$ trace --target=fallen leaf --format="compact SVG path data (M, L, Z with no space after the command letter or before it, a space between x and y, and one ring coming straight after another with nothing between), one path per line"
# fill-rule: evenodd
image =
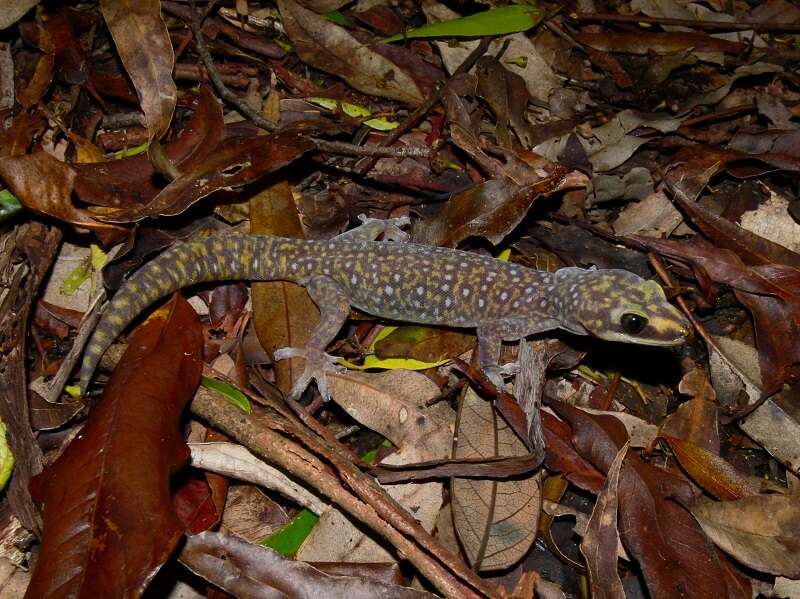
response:
M229 139L202 163L183 173L171 182L147 206L108 210L102 217L104 221L125 223L138 221L148 217L174 216L185 211L193 204L217 190L243 186L285 166L315 147L312 141L295 133L283 133L274 135Z
M413 73L406 72L393 62L377 53L374 49L360 42L344 28L305 8L293 0L278 0L278 5L286 31L301 59L310 65L343 78L355 88L364 93L415 104L422 102L428 90L420 89Z
M22 156L8 156L0 158L0 176L23 205L36 212L82 227L95 231L102 238L108 241L119 239L125 234L125 230L117 226L95 220L88 212L73 205L71 197L76 174L71 166L40 150L35 153Z
M134 85L139 96L147 128L152 139L159 139L168 129L177 100L177 89L172 77L174 56L169 33L161 16L159 0L100 0L100 8L123 64Z
M580 546L581 552L586 559L591 587L591 596L596 599L624 599L626 595L617 570L618 548L621 543L617 527L619 480L621 467L630 446L626 443L619 451L610 467L602 490L597 499Z
M619 532L626 550L640 565L649 591L653 597L677 597L689 588L695 597L729 599L735 597L745 599L750 597L749 583L728 564L722 555L716 552L691 515L678 501L687 504L693 499L689 482L672 473L647 463L637 455L629 453L620 473L619 490ZM610 416L594 416L561 402L549 402L550 407L570 424L574 432L573 443L580 454L606 473L615 457L628 438L622 423Z
M513 565L526 555L536 537L538 519L541 508L541 472L536 472L508 481L453 477L451 481L452 510L456 531L472 567L478 571L503 569ZM453 458L484 458L520 456L527 454L529 450L496 412L492 403L480 398L469 386L461 399Z
M426 599L432 597L430 593L405 587L370 580L360 576L328 575L305 563L288 559L270 549L247 543L233 536L222 533L206 532L188 538L180 557L181 562L194 572L237 597L267 597L280 596L309 598L316 597L347 597L353 599L370 599L374 597L395 597L399 599Z
M692 512L704 530L718 546L744 564L760 571L795 579L800 578L800 502L797 496L787 495L756 495L735 500L718 502L702 501L692 508Z
M170 498L170 477L189 455L178 427L183 409L194 393L200 378L202 335L197 316L185 300L178 296L158 311L134 333L127 350L83 430L60 457L33 482L44 506L44 535L39 556L27 593L27 597L108 596L139 596L176 547L184 532L173 510Z
M304 288L294 283L286 281L269 281L252 283L253 321L257 337L261 345L271 357L276 349L284 347L302 347L306 345L319 319L319 310ZM250 233L260 235L272 235L301 239L305 236L293 197L291 186L283 181L270 186L251 197L249 203ZM296 379L300 377L306 362L298 357L274 363L276 383L281 392L288 393Z

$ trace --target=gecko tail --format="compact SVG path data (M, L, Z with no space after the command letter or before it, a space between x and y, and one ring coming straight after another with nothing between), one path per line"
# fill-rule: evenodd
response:
M159 300L184 287L214 280L231 280L248 278L251 274L245 257L262 249L257 245L263 245L264 241L247 235L230 234L225 236L216 235L203 240L179 244L168 250L138 270L114 296L107 306L87 345L79 373L79 386L81 394L85 394L95 370L105 352L114 341L140 313Z

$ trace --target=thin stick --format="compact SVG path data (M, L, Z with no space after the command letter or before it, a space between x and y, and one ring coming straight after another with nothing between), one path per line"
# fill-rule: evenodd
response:
M441 98L441 88L438 88L431 92L424 102L400 124L401 125L381 142L381 146L388 147L394 144L403 135L415 127ZM492 38L490 37L483 37L479 44L458 67L445 85L455 77L468 71L486 51ZM374 167L376 160L373 158L357 171L362 177Z
M704 30L726 30L743 31L752 30L758 32L777 32L796 33L800 32L800 24L794 23L767 23L745 22L739 21L735 22L683 19L659 17L650 17L643 15L623 15L607 13L578 13L573 17L579 21L622 23L641 23L672 26L680 26Z
M191 19L190 24L195 40L196 49L216 90L222 99L235 106L240 113L248 118L258 127L271 132L277 131L277 125L269 121L247 104L245 100L229 90L220 77L204 39L201 29L201 22L217 2L213 1L208 5L205 13L196 10L195 0L190 0L191 11Z

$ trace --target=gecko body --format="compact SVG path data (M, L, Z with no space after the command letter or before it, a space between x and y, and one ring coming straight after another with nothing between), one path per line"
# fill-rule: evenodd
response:
M666 300L662 287L626 271L565 268L550 274L477 254L418 244L367 240L377 237L376 222L383 230L393 222L368 220L366 225L328 241L309 241L267 236L232 234L179 244L151 261L134 274L111 300L88 344L80 372L80 387L84 393L103 352L137 315L152 303L183 287L203 282L227 280L286 280L304 285L322 314L306 348L284 348L275 352L275 359L298 357L306 359L305 369L290 393L297 399L313 378L324 398L329 397L324 375L340 369L325 350L347 319L351 305L373 315L398 321L477 329L481 365L494 382L501 383L503 371L498 365L502 343L553 329L563 329L579 335L593 335L607 340L666 346L681 344L689 332L687 320Z

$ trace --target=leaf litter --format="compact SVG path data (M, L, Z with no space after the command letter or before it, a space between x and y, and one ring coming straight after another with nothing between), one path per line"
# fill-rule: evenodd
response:
M592 596L710 597L791 596L800 578L800 344L799 200L800 92L792 66L800 33L800 6L789 0L696 3L632 0L607 6L595 3L473 3L295 0L203 4L150 1L48 4L31 0L8 0L0 12L0 412L14 469L2 503L4 560L33 570L0 583L0 591L35 597L137 596L168 591L194 575L236 596L569 597L588 587ZM309 391L301 403L282 401L302 369L302 360L271 361L277 347L303 345L319 316L306 290L290 283L206 284L185 290L148 313L106 355L90 396L77 398L68 384L99 301L175 241L234 231L324 240L353 227L362 213L373 219L411 217L412 241L496 256L543 270L571 266L626 269L658 282L693 322L694 336L676 350L630 347L566 335L525 345L514 396L491 385L473 366L475 331L400 324L354 311L329 349L349 370L331 377L332 403ZM264 548L274 530L293 546L291 558Z

